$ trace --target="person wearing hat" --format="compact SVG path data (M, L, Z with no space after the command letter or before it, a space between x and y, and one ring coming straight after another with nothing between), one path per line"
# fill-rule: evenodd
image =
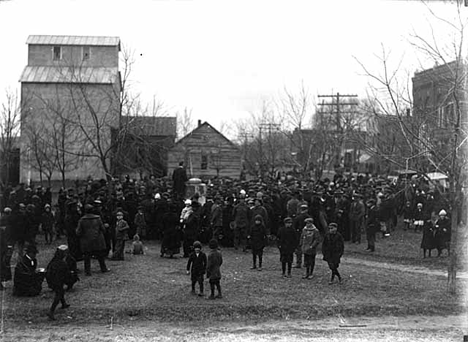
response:
M299 242L302 231L305 226L305 219L310 218L310 216L308 212L308 205L303 203L300 207L300 213L294 218L293 219L293 228L296 233L296 239L297 243L295 252L296 258L296 263L294 267L297 268L301 268L302 266L302 250L300 246L299 247Z
M173 190L177 197L182 199L185 194L186 184L188 180L186 170L184 167L184 162L182 161L180 162L179 163L179 167L174 170L172 176L173 186Z
M105 256L107 252L105 239L104 235L106 230L100 216L93 214L93 207L90 203L85 206L85 214L79 221L77 226L76 233L80 240L81 249L83 253L84 261L85 275L90 276L91 274L91 256L95 255L99 263L101 272L104 273L109 271L105 262Z
M187 262L187 274L191 274L191 294L196 295L195 287L198 282L199 288L199 292L198 296L203 297L204 295L204 275L206 270L207 264L207 258L206 254L202 250L202 244L198 241L193 242L193 251L191 252Z
M337 230L337 223L330 223L328 227L328 231L325 235L323 240L322 247L323 260L327 262L329 267L332 272L331 277L329 284L333 284L336 275L341 284L342 279L338 269L340 262L340 260L344 252L344 241L342 236Z
M68 246L64 245L60 245L56 250L54 255L52 259L49 263L46 269L46 279L49 287L53 290L55 294L53 302L47 315L50 320L55 320L55 315L54 317L55 310L60 302L62 309L66 309L70 306L65 299L65 291L64 287L67 282L67 280L71 277L71 273L65 260L66 255L68 251Z
M356 194L353 196L353 200L350 207L349 216L349 220L351 236L351 242L353 243L360 244L361 242L362 226L364 222L365 216L365 206L362 200L362 194Z
M136 228L136 233L140 238L141 239L145 239L147 236L147 225L143 205L142 207L141 205L137 207L137 213L135 214L134 221L134 225Z
M305 222L305 226L302 231L299 243L304 257L304 265L306 269L303 279L308 279L312 277L315 265L316 250L321 238L319 230L315 227L314 222L312 218L307 218L303 221Z
M37 261L36 257L38 250L34 244L28 244L25 249L25 253L16 264L13 282L13 295L18 296L38 296L42 289L42 285L45 275L43 272L39 272L37 268Z
M282 268L282 276L284 277L291 278L291 272L294 252L297 248L299 239L296 232L293 227L293 219L290 217L286 217L284 220L284 226L279 229L277 239L277 243L280 253L280 260ZM287 274L285 273L287 268Z
M210 295L209 299L222 298L222 294L220 282L221 278L221 266L223 262L222 255L218 248L218 244L217 240L213 239L209 241L209 245L210 251L207 258L207 262L206 273L209 280L210 288ZM215 297L215 287L218 293Z
M245 253L247 244L247 234L248 228L251 218L251 214L250 207L246 203L245 199L245 195L241 193L238 203L234 207L232 212L234 235L234 250L241 248Z
M55 219L54 215L51 210L51 206L47 203L44 207L44 212L42 213L41 222L41 227L44 234L45 242L47 244L52 244L54 226L55 222Z
M375 251L375 246L376 234L380 226L379 211L376 205L376 200L370 199L367 203L366 226L366 236L368 245L366 251L373 252Z
M214 200L214 204L211 206L210 225L211 230L212 234L212 238L217 240L218 242L221 240L223 231L223 204L222 199L220 196L216 196Z
M434 225L434 234L435 246L438 251L438 257L440 257L444 249L447 249L448 255L450 255L451 224L451 220L447 216L447 212L443 209L438 213L439 218L436 221Z
M130 228L126 220L124 220L124 213L121 211L116 212L115 234L115 242L116 240L115 250L112 257L112 260L116 260L123 261L124 259L124 254L125 242L128 238L128 233Z
M257 269L257 257L258 259L258 271L262 271L263 251L266 245L267 239L267 233L263 218L261 215L256 215L254 218L253 223L250 227L247 238L250 242L252 253L252 258L253 264L251 269Z

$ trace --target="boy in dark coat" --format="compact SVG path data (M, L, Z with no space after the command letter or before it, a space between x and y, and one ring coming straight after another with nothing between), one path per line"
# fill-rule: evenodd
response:
M284 218L284 227L281 227L278 232L278 247L280 251L280 259L282 266L282 276L284 277L291 278L291 271L293 259L294 252L298 243L298 239L297 234L293 226L293 221L291 217ZM286 265L287 267L287 276L286 273Z
M222 298L221 285L220 287L221 273L220 268L223 262L222 254L218 249L218 243L215 239L211 239L209 243L210 252L208 256L207 262L207 266L206 270L207 272L207 276L209 280L211 293L209 299ZM216 296L214 295L215 291L215 286L219 294Z
M65 259L68 247L65 245L60 245L57 249L53 258L48 265L46 271L46 277L49 287L55 292L55 296L49 312L47 314L50 320L55 320L54 312L60 301L62 305L62 309L67 309L70 305L66 303L64 296L65 293L64 286L70 277L70 271L66 262Z
M207 264L207 258L204 252L201 251L202 247L201 243L199 241L195 241L193 245L193 251L189 256L187 264L187 274L191 274L191 294L196 295L195 288L197 282L199 285L200 291L201 292L197 295L201 297L204 296L204 275L206 270Z
M250 245L252 250L253 264L252 269L257 269L257 258L258 256L259 265L258 270L261 271L262 269L263 250L266 244L267 237L267 233L263 218L261 215L256 215L253 223L251 226L247 237L250 241Z
M344 242L343 238L341 234L337 232L337 223L330 223L329 228L329 232L325 235L322 246L323 260L327 261L329 267L332 272L331 279L329 284L333 284L334 279L336 274L341 284L342 279L340 274L338 271L339 263L344 251Z

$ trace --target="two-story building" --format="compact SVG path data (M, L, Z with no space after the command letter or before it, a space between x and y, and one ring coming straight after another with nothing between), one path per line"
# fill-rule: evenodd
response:
M27 40L28 48L28 62L20 78L22 118L21 123L21 157L20 178L21 182L37 181L45 175L54 179L71 179L88 177L103 178L110 175L112 151L111 131L119 126L121 85L119 66L120 38L114 37L30 35Z

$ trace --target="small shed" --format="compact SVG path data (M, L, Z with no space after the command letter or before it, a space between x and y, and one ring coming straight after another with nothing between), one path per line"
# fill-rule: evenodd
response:
M221 178L228 177L235 179L240 178L242 164L241 157L241 152L237 145L232 142L207 122L202 123L199 120L197 128L175 143L174 147L168 151L168 174L171 175L174 169L178 168L179 162L183 161L189 177L194 177L203 179L217 177Z

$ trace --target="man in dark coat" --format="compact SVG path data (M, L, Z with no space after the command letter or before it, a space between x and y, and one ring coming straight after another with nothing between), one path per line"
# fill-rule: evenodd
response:
M16 265L14 275L14 280L13 295L18 296L38 296L42 289L42 283L46 273L37 271L37 258L36 260L37 250L36 246L31 244L26 247L25 253Z
M329 284L333 284L335 276L337 276L341 284L341 280L342 281L340 273L338 271L339 263L344 251L344 242L343 238L341 234L337 232L337 223L330 223L329 227L328 232L325 236L322 245L322 249L323 259L327 262L329 267L332 272L331 279Z
M350 228L351 234L351 242L359 244L361 241L361 227L363 223L365 216L365 206L362 200L362 195L358 194L354 194L353 201L351 204L349 215Z
M278 234L278 238L277 242L280 253L280 259L282 266L282 276L284 277L291 278L291 271L293 259L294 252L297 248L299 239L296 232L293 227L293 222L292 218L288 217L284 219L284 226L279 229ZM287 268L287 275L286 272L286 266Z
M184 167L184 163L180 162L178 168L173 171L172 179L173 181L173 191L177 194L178 198L183 198L185 194L186 183L188 179L186 171Z
M92 213L94 207L90 204L85 204L85 215L79 220L77 230L76 228L76 233L80 240L81 249L83 253L85 273L87 276L91 276L91 257L94 255L98 260L100 267L102 273L110 271L106 266L104 258L106 254L106 244L104 236L105 230L104 224L99 216Z

